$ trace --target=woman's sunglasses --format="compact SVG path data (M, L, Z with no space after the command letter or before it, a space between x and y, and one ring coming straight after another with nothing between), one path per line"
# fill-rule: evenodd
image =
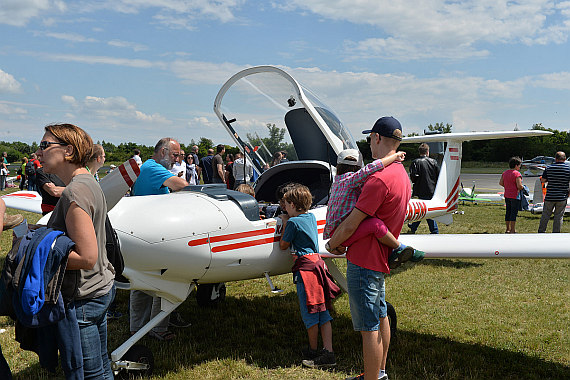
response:
M44 150L48 148L51 145L60 145L64 146L68 145L67 143L59 142L55 142L45 141L45 140L40 142L39 147L40 150Z

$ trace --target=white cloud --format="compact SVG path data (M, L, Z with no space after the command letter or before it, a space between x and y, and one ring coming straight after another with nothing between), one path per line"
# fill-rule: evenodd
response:
M342 0L293 0L287 9L299 8L310 11L328 19L375 26L382 31L382 36L361 41L347 41L347 55L356 54L363 58L377 57L407 60L435 57L447 57L464 58L488 54L478 46L482 43L522 43L530 45L539 44L562 43L566 41L570 32L570 2L556 3L549 0L530 0L522 2L487 0L448 1L442 0L411 0L403 2L397 2L386 0L362 0L357 2Z
M539 87L544 88L562 90L570 90L570 72L561 72L557 73L543 74L536 77L532 82L535 87Z
M136 105L132 104L124 97L111 97L105 98L90 96L86 96L83 100L77 101L73 96L64 95L61 100L70 106L74 114L79 115L84 118L99 120L110 120L121 123L128 122L135 122L140 123L166 125L171 124L171 121L158 113L151 114L147 114L137 109Z
M137 68L166 68L167 65L163 62L138 59L118 58L106 56L95 56L83 55L40 53L28 52L23 54L38 56L44 59L52 61L72 62L92 64L104 64Z
M0 69L0 93L18 93L22 92L21 85L12 75L7 73Z
M196 20L207 18L217 20L221 22L227 22L235 20L234 11L240 7L244 0L142 0L135 1L127 0L111 0L95 2L89 0L80 2L77 8L83 12L92 12L104 9L127 14L137 14L144 11L156 12L152 17L159 23L177 29L186 29L193 30Z
M170 64L170 70L178 77L182 79L185 83L194 84L200 83L205 84L219 85L227 80L233 75L239 71L249 67L248 65L237 65L230 63L217 63L198 61L176 60Z
M65 3L60 0L2 0L0 3L0 24L6 24L14 26L24 26L33 18L38 17L42 14L50 12L63 12L66 8Z
M142 44L132 42L117 40L112 40L108 42L109 46L132 49L135 52L148 50L148 47Z
M390 37L388 38L371 38L357 42L347 41L345 44L346 61L357 61L363 59L369 59L380 58L399 61L420 60L439 58L451 60L473 58L482 58L489 55L488 50L478 50L469 45L449 46L451 45L426 45L423 41L400 39Z
M0 102L0 114L8 115L8 117L20 117L27 114L27 110L21 107L14 106L10 104Z
M76 33L64 33L44 32L36 31L33 36L42 36L68 41L81 43L88 42L92 43L98 41L95 39L86 37Z

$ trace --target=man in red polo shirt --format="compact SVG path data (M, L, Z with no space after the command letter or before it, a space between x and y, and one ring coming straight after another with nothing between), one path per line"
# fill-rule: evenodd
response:
M347 277L349 300L354 329L361 332L363 343L364 373L353 378L371 380L388 378L385 369L387 355L390 339L390 330L385 299L384 274L389 273L388 259L393 249L381 244L373 235L368 235L352 244L347 250ZM368 217L375 217L383 221L397 240L404 222L407 206L411 196L411 185L406 171L400 162L396 162L381 171L372 174L365 183L355 208L336 230L327 247L333 252L340 244L350 237L364 219ZM381 117L370 130L363 131L368 136L373 158L378 159L396 152L402 138L402 129L400 124L394 117Z

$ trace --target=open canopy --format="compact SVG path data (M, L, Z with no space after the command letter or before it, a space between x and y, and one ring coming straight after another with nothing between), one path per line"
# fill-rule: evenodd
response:
M215 101L214 110L220 120L241 150L245 152L259 174L263 171L264 164L270 164L273 156L278 151L287 151L289 160L316 160L325 162L335 166L337 154L344 149L350 148L357 149L355 140L330 108L324 104L312 93L301 85L287 73L273 66L260 66L244 70L231 77L220 90Z

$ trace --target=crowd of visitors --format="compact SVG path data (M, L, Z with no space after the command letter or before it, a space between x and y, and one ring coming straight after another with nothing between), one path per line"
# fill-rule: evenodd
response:
M41 210L44 215L51 213L46 230L41 229L27 233L40 241L48 255L57 255L64 243L58 237L65 231L65 260L61 260L59 285L63 317L42 328L36 344L54 349L40 354L40 363L51 371L57 367L57 351L66 379L113 379L107 348L107 319L120 317L115 304L115 271L106 253L107 239L105 225L108 221L105 197L98 183L98 172L105 162L105 150L82 129L72 124L54 124L46 126L38 151L23 159L17 173L21 176L20 189L37 190L42 196ZM429 145L421 144L419 148L420 157L412 162L409 177L402 164L406 154L397 150L403 137L401 124L394 117L381 117L370 130L365 130L374 161L364 167L361 153L355 149L343 150L337 157L336 175L330 192L323 238L329 240L324 247L332 254L346 254L348 295L353 328L361 334L364 371L351 379L388 379L386 366L391 337L385 299L385 276L393 269L408 261L415 262L423 260L424 252L398 242L410 198L432 199L440 169L435 159L429 157ZM317 221L309 211L312 203L311 190L299 183L286 183L277 190L283 235L279 241L280 250L290 250L295 259L292 270L298 298L301 318L306 329L308 342L302 353L302 364L313 369L336 366L330 301L341 293L319 253ZM162 138L155 145L153 155L144 162L136 148L132 157L140 168L140 174L130 192L131 196L159 195L178 191L190 185L223 184L229 189L256 196L251 183L256 175L253 165L242 152L225 154L225 145L218 145L200 159L196 144L186 153L174 138ZM553 232L560 232L569 191L570 169L564 152L556 152L556 162L544 170L542 182L548 185L539 230L544 233L550 217L554 212ZM520 158L514 156L509 162L510 169L501 174L500 185L505 188L506 233L515 233L515 224L523 189ZM129 298L129 331L134 334L161 311L161 298L133 289ZM191 326L175 311L155 326L147 335L161 341L168 341L177 337L169 328ZM22 223L21 215L6 215L4 202L0 199L0 220L4 230ZM4 190L8 173L7 155L4 151L0 163L0 190ZM10 379L12 375L0 348L0 378ZM287 162L287 152L274 153L268 168ZM438 233L437 222L428 219L430 233ZM409 224L411 234L416 232L419 222ZM319 332L323 349L318 348ZM53 283L49 277L41 281Z

